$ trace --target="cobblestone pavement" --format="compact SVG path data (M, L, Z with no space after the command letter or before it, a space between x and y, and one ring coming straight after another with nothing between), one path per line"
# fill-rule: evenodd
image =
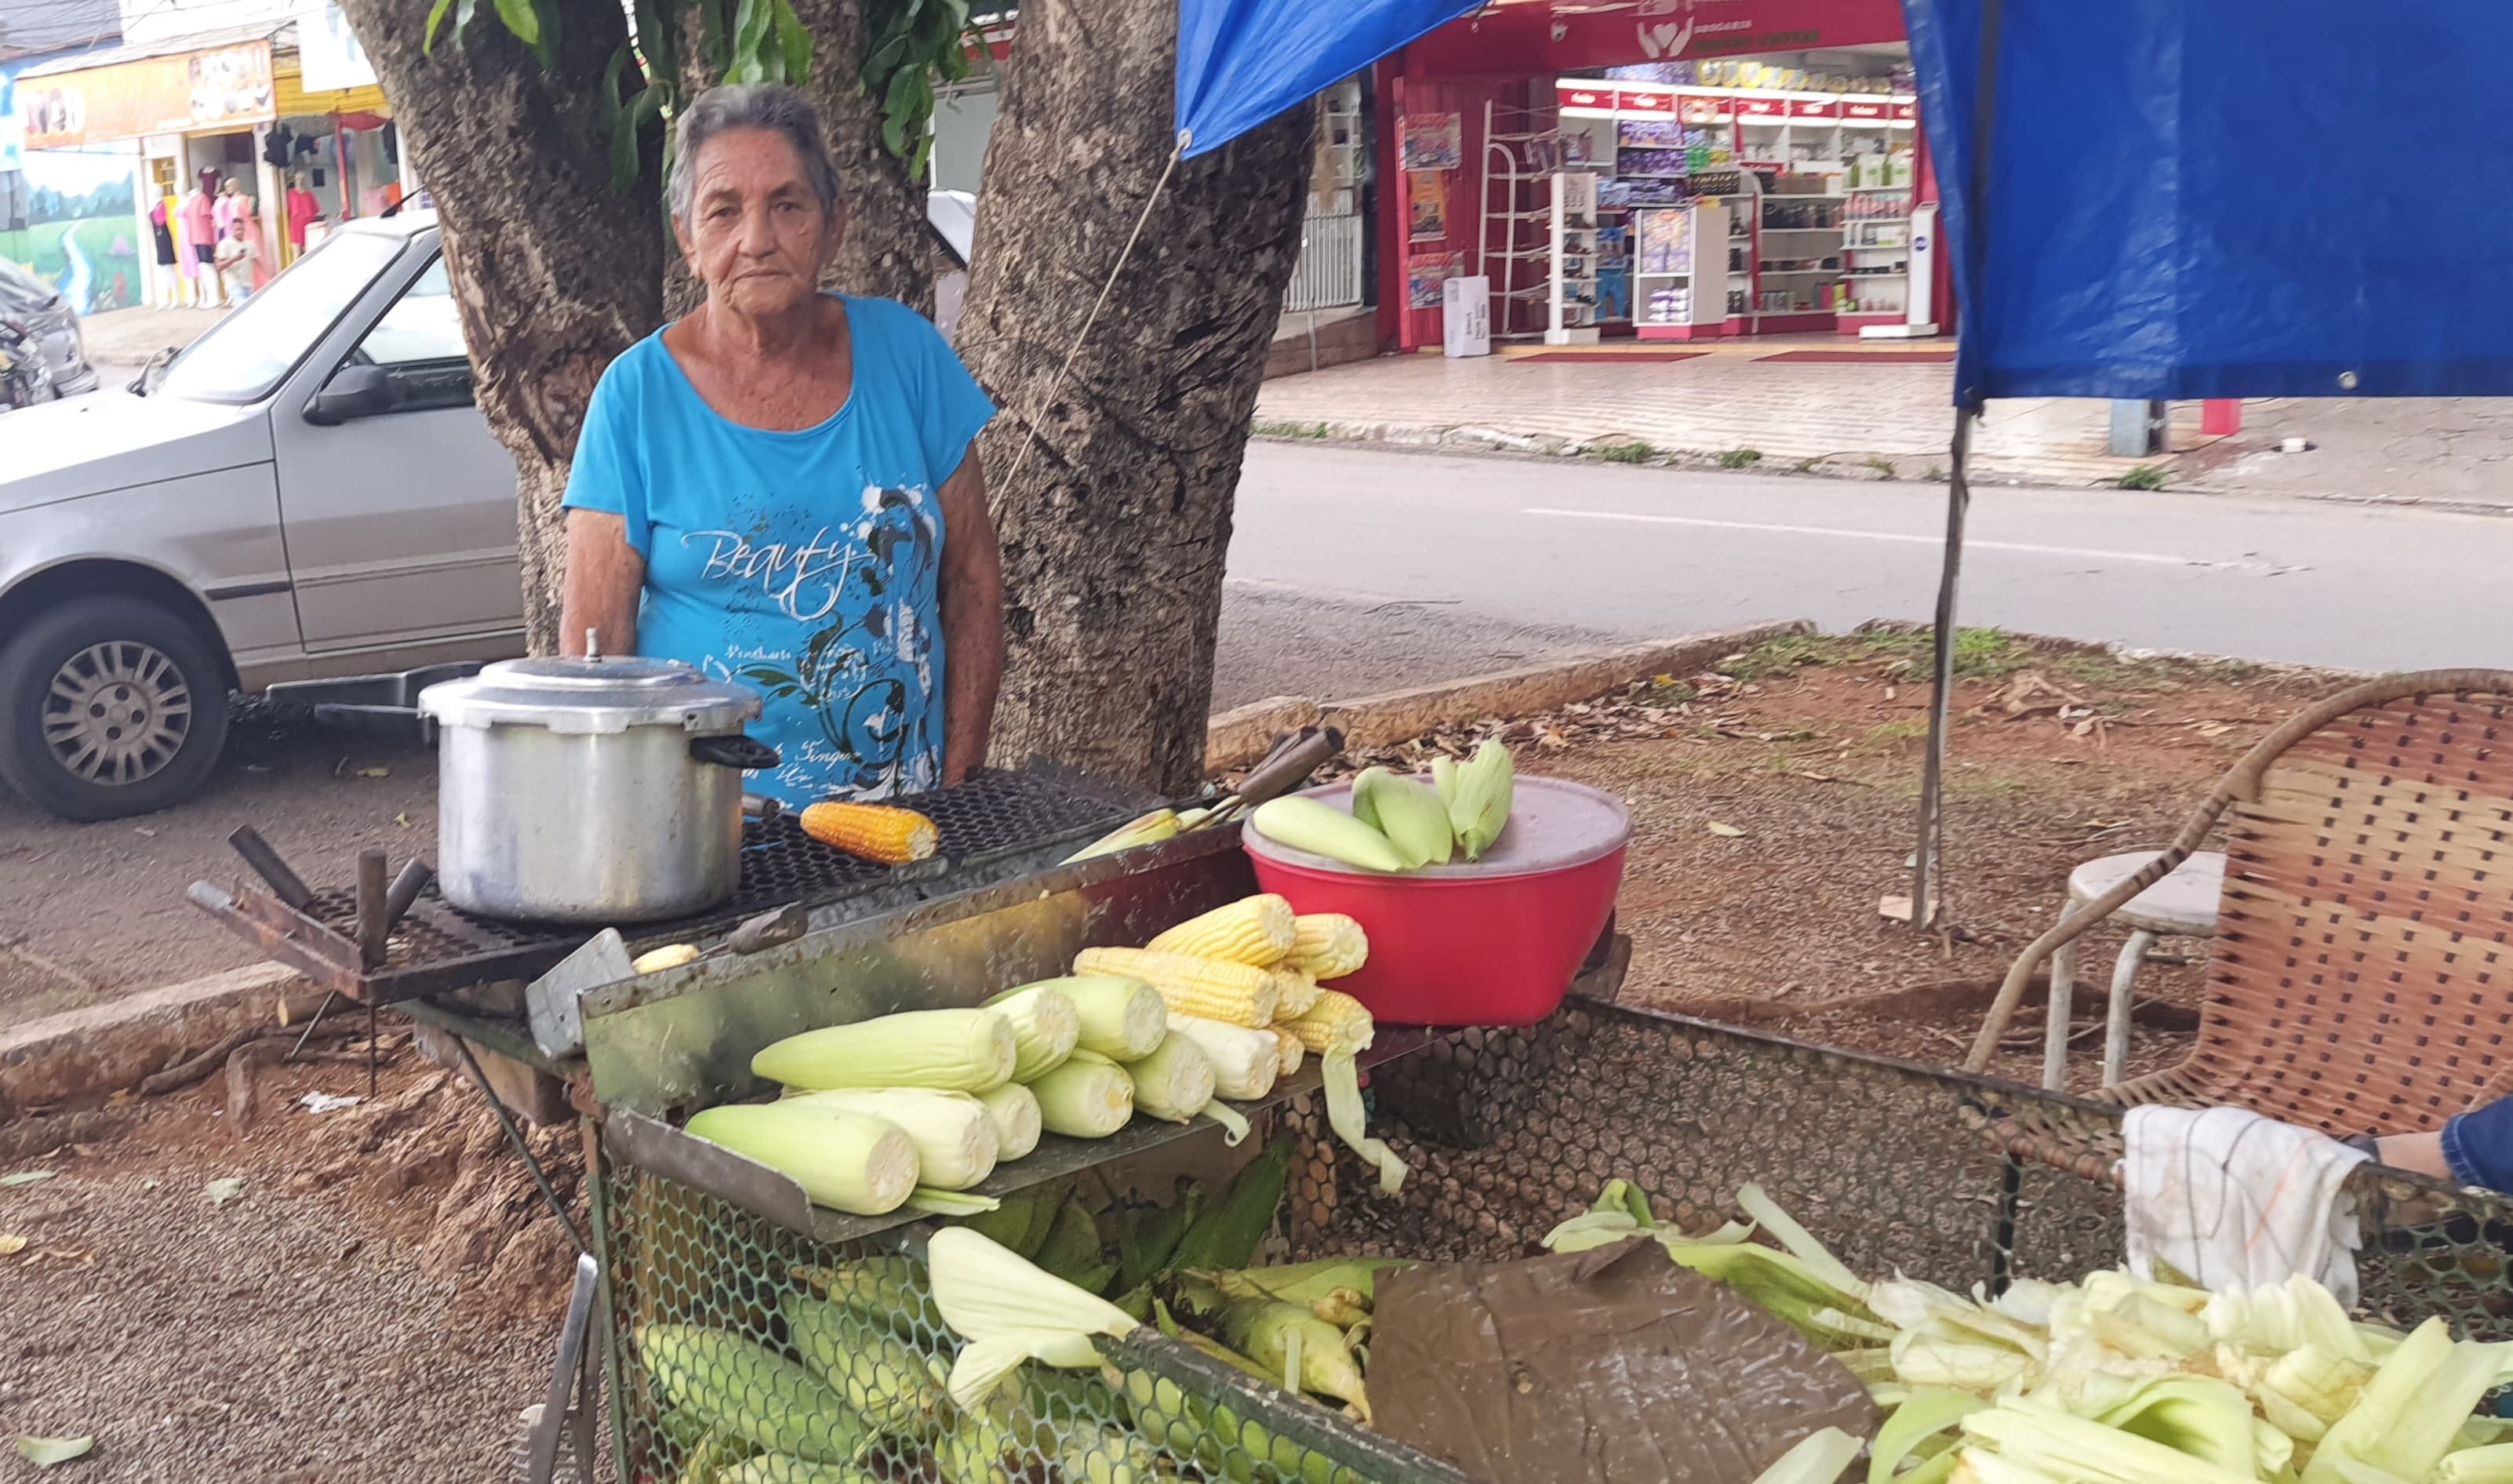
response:
M1491 358L1452 360L1437 354L1395 356L1266 381L1258 400L1259 430L1285 435L1560 453L1632 443L1689 464L1758 452L1748 465L1762 472L1806 472L1869 479L1920 479L1942 473L1952 422L1950 365L1886 359L1951 341L1861 342L1808 336L1725 343L1688 360L1533 361L1542 347L1515 347ZM2513 511L2513 406L2474 399L2267 399L2246 403L2244 430L2228 439L2201 434L2199 403L2174 404L2170 455L2143 461L2107 454L2108 403L2090 399L2020 399L1989 403L1974 447L1975 475L1986 480L2065 487L2111 484L2141 464L2161 465L2170 488ZM1866 362L1791 362L1764 359L1785 351L1812 349L1866 355ZM2306 454L2278 452L2289 436L2314 445Z

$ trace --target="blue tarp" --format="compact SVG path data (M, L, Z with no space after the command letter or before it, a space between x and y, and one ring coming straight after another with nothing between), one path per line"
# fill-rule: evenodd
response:
M2513 147L2507 147L2505 60L2513 55L2513 4L2494 0L1904 0L1924 113L1946 209L1960 320L1957 399L2055 395L2149 399L2264 396L2513 395ZM1997 8L1997 51L1986 179L1974 187L1984 9Z
M1449 20L1476 9L1482 0L1179 0L1179 38L1176 89L1177 127L1189 136L1188 157L1215 149Z

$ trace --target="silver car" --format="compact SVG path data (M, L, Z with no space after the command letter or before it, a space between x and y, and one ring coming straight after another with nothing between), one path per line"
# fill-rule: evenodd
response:
M76 820L107 819L162 808L193 792L211 773L226 732L230 691L286 690L315 699L397 700L409 682L352 681L523 653L514 464L472 403L472 377L432 215L409 214L348 223L174 359L146 396L109 390L10 413L0 422L0 779L42 809Z
M97 370L89 363L76 313L65 297L18 264L0 259L0 324L7 325L42 354L58 396L70 396L97 388L100 379Z

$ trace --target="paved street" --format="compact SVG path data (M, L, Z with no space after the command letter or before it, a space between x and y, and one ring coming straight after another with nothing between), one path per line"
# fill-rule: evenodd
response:
M1938 484L1862 484L1276 442L1251 449L1230 559L1232 583L1363 604L1423 604L1478 624L1542 623L1637 639L1760 619L1805 616L1834 629L1873 618L1926 619L1933 608L1946 492ZM2093 640L2361 669L2513 663L2504 594L2513 587L2513 526L2502 517L2358 507L2290 500L1987 486L1975 494L1960 622Z

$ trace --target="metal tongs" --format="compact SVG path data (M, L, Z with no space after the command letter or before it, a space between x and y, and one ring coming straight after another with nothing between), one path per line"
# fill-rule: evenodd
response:
M1343 751L1343 734L1334 727L1309 726L1280 737L1268 753L1244 776L1237 787L1191 820L1182 820L1182 831L1200 830L1230 822L1269 800L1294 791L1319 768Z

